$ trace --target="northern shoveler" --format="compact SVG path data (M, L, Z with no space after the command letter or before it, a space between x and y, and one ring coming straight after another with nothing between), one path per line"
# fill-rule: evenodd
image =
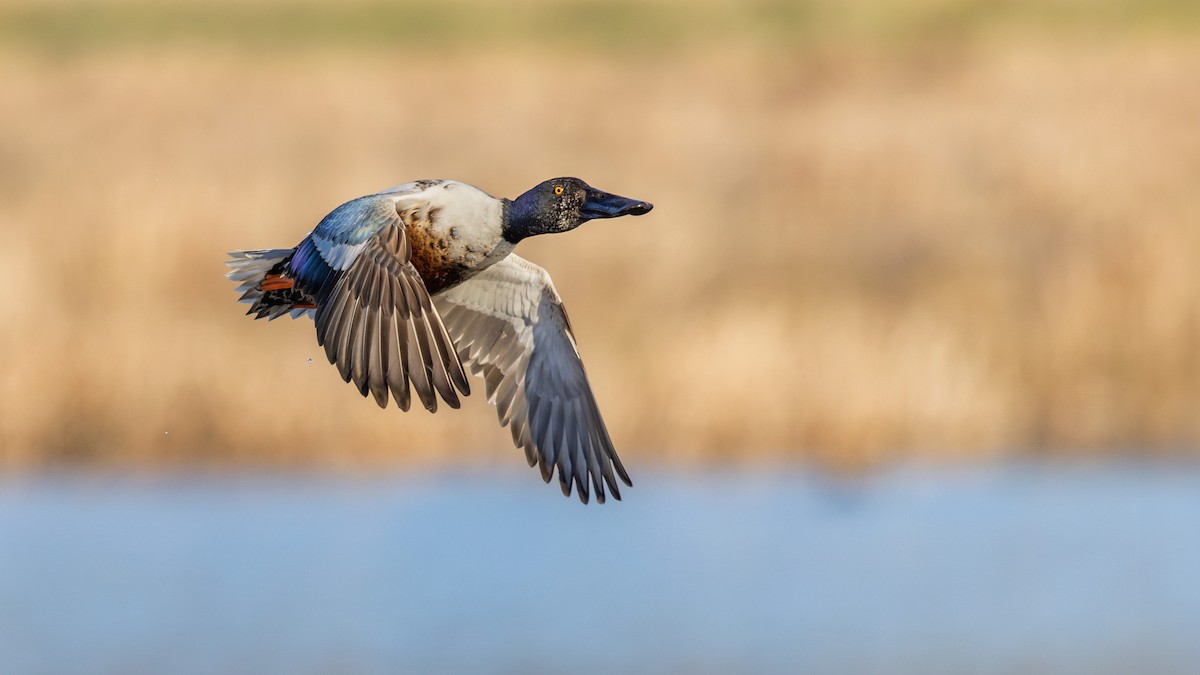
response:
M495 198L474 186L451 180L420 180L347 202L333 210L295 248L231 252L230 273L255 318L311 316L315 320L317 340L345 380L386 408L390 396L402 410L409 410L412 390L425 408L435 413L439 397L452 408L460 407L459 394L470 394L465 369L483 378L488 398L532 467L537 464L546 483L556 471L564 495L570 496L573 484L581 501L589 502L589 481L599 503L605 500L605 487L620 500L616 476L631 486L598 410L562 303L546 270L513 254L514 246L529 236L570 231L588 220L646 214L653 205L600 191L573 177L546 180L513 200Z

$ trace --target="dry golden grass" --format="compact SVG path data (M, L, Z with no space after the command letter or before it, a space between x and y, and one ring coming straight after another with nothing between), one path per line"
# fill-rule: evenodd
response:
M333 205L415 177L455 177L508 197L549 176L572 175L658 205L648 218L593 223L572 234L528 242L520 252L549 269L568 305L597 394L619 447L632 460L808 457L850 468L906 455L973 457L1032 451L1187 450L1200 442L1200 96L1200 46L1185 39L1132 39L980 40L932 45L869 43L759 48L745 41L618 54L522 46L500 49L247 50L154 45L58 57L22 47L0 53L0 266L6 278L0 344L0 463L11 468L59 463L223 463L370 466L402 461L516 461L519 456L478 394L460 412L382 411L341 382L316 346L310 322L251 322L222 274L226 250L294 245Z

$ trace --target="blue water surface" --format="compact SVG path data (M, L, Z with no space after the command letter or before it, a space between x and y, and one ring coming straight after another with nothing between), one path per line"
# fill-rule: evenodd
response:
M661 673L1144 673L1200 673L1200 470L1193 466L1021 466L957 469L910 468L842 481L796 470L641 474L624 502L584 508L530 474L444 473L357 478L285 475L9 477L0 482L0 671L7 673Z

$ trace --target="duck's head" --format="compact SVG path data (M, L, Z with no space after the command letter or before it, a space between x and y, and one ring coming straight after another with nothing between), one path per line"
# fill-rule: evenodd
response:
M652 204L611 194L592 187L580 179L571 177L562 177L545 181L524 193L510 203L506 213L504 228L504 237L514 243L533 235L570 231L588 220L645 214L653 208Z

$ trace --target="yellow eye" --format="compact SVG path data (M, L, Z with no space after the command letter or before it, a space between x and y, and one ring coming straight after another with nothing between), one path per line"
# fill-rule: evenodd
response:
M560 195L564 193L564 188L561 186L555 186L554 188L554 192L556 195Z

